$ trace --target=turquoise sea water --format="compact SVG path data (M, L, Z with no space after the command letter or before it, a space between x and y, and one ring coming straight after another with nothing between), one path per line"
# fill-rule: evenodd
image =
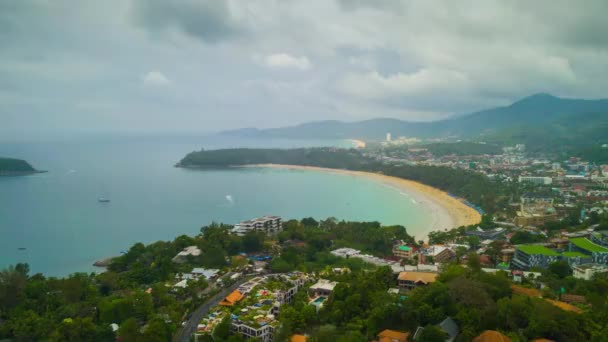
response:
M48 169L48 173L22 177L0 177L0 268L19 262L28 262L33 272L41 272L51 275L65 275L73 272L96 270L90 265L96 260L118 254L134 243L170 240L181 234L196 234L202 226L214 221L229 223L269 214L292 218L311 216L320 219L330 217L349 220L373 220L388 224L400 224L411 227L420 227L429 220L403 193L368 179L322 172L256 168L202 171L181 169L172 167L187 152L200 149L243 146L252 147L284 147L334 145L348 146L346 142L332 141L239 140L223 138L196 138L186 139L149 137L133 139L104 139L47 143L0 143L0 155L26 159L39 169ZM106 204L97 202L99 196L107 197L112 201Z

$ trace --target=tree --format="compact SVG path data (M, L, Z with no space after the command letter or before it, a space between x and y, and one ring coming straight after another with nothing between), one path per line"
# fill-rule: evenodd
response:
M248 253L253 252L257 252L262 250L263 246L264 238L263 233L258 233L253 231L249 231L243 238L242 242L243 250Z
M423 331L421 332L420 336L417 340L417 342L441 342L445 341L446 337L446 334L440 329L436 326L434 325L430 325L425 327Z
M140 337L139 326L135 318L130 318L126 320L119 326L118 335L121 341L129 342L133 341L137 341Z
M227 315L214 329L212 333L214 340L219 341L223 341L227 339L230 334L230 326L231 322L229 317Z
M569 265L566 261L556 261L558 262L551 263L548 267L548 271L556 276L561 279L565 278L571 274L571 269Z
M148 342L148 341L153 342L157 341L160 342L167 342L171 341L171 332L170 328L164 320L159 318L155 318L150 320L144 330L142 336L142 340Z
M467 257L468 257L467 262L467 266L474 272L480 272L481 270L481 265L479 256L475 253L469 253Z

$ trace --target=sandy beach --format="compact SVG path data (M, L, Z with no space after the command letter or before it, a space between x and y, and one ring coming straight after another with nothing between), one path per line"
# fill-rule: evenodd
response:
M362 149L366 147L366 143L364 141L355 139L347 139L355 145L355 148L360 149Z
M432 223L427 227L415 227L415 232L411 232L419 239L427 240L428 233L435 230L441 230L453 228L465 225L478 224L481 220L481 215L474 209L468 206L457 199L450 196L444 191L413 181L375 173L306 166L275 164L254 164L245 167L253 167L278 168L297 170L304 170L335 173L372 179L397 190L405 192L413 198L418 206L420 205L433 216Z

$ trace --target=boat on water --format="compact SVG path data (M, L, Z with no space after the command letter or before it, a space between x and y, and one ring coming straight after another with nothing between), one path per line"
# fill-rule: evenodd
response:
M107 198L103 197L99 197L98 200L98 202L103 203L108 203L111 201Z
M19 247L18 250L22 250L20 251L25 250L27 249L24 247Z

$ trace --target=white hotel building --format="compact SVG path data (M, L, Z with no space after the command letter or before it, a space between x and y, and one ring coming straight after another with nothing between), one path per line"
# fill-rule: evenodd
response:
M232 228L231 233L241 236L246 234L251 231L256 231L263 232L270 235L273 235L281 231L282 231L282 221L281 217L277 216L262 216L264 217L257 218L250 220L244 221L236 225Z

